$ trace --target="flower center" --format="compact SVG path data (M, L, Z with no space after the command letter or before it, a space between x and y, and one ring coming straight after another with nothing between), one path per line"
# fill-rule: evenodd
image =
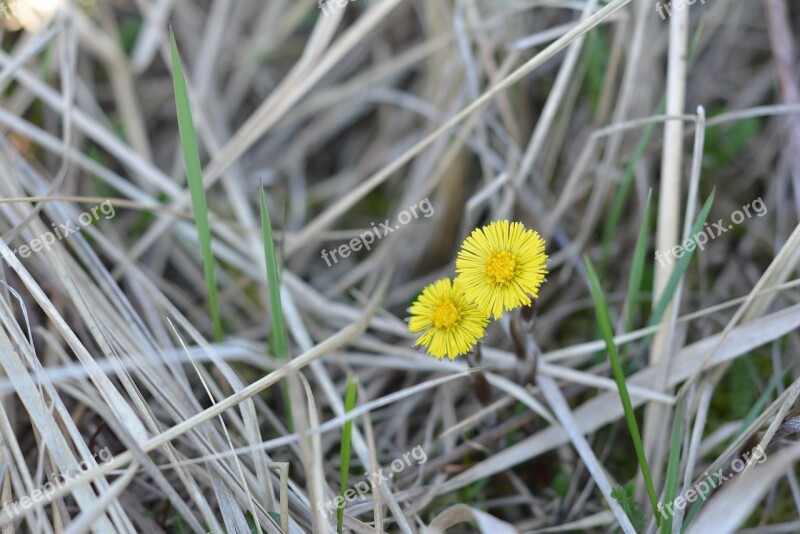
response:
M433 319L434 326L438 329L446 329L455 325L460 318L459 313L455 305L450 300L446 300L439 303L434 310Z
M496 284L505 284L511 280L514 276L517 263L513 255L506 251L495 252L487 261L485 268L485 274L489 280Z

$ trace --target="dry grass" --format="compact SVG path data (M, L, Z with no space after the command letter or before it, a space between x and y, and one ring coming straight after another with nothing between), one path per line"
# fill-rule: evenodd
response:
M673 532L800 532L800 485L797 480L800 313L797 268L800 257L800 109L796 34L800 10L789 0L698 2L662 20L652 2L511 0L352 0L340 8L331 0L325 15L308 0L131 0L63 1L49 14L43 0L15 0L5 21L0 62L0 251L4 266L0 283L0 525L4 532L330 532L337 519L318 505L339 495L342 428L352 420L349 488L416 448L425 454L345 507L343 529L355 532L666 532L652 511L599 329L582 255L598 266L611 317L659 502L671 483L683 497L712 471L730 473L736 460L759 444L768 455L698 504L674 512ZM538 229L548 242L549 270L530 329L520 334L515 317L489 326L480 358L438 361L416 349L404 323L407 308L425 284L452 274L457 247L472 228L505 217ZM175 111L169 26L181 51L203 168L223 336L216 342ZM746 218L696 251L684 272L676 261L663 267L652 257L684 240L713 190L709 225L762 198L767 213ZM290 359L276 353L258 196L263 182L281 270L280 296ZM321 256L387 220L395 232L329 264ZM651 225L643 270L631 266L641 225ZM426 199L432 213L398 225L398 215ZM358 404L345 414L344 396L349 375L358 379ZM81 230L28 251L69 220ZM653 221L642 221L645 203L652 190ZM664 315L648 320L664 294Z

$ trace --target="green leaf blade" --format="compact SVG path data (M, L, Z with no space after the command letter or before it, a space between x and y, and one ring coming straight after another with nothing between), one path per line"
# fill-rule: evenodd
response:
M679 401L676 406L673 422L671 436L670 451L667 470L667 475L664 494L664 506L674 502L677 490L677 485L679 473L681 451L682 421L682 405ZM662 516L663 518L660 528L662 534L672 534L673 516L670 512Z
M277 358L288 359L288 347L283 319L280 291L280 277L274 244L273 232L267 206L263 183L260 188L260 209L262 225L262 232L270 305L272 320L272 334Z
M636 452L638 462L644 479L651 505L657 521L659 520L658 514L657 499L649 467L645 456L643 444L625 380L625 375L619 359L613 337L613 332L608 307L596 273L589 258L584 255L584 262L589 282L596 313L597 322L603 336L609 356L613 376L616 381L626 420Z
M196 133L192 116L187 88L174 35L170 30L170 37L173 73L173 81L180 138L188 185L190 190L194 215L203 262L215 340L222 341L223 333L218 304L215 267L211 244L211 236L205 190L203 183Z
M343 529L343 521L345 494L347 487L351 449L352 419L344 423L340 454L340 495L342 499L342 503L337 510L337 532L341 534ZM355 379L351 376L348 376L345 398L345 403L344 410L345 414L353 410L355 406L357 398L357 387Z

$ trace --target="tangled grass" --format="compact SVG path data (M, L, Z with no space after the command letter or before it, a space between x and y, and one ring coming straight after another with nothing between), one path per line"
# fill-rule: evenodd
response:
M17 0L3 4L0 123L0 325L0 524L5 532L444 532L800 532L798 376L800 217L800 98L796 33L800 9L786 0L696 2L664 13L647 1L452 0L328 0L324 9L308 0L80 0ZM474 229L498 220L519 221L545 239L548 275L532 305L503 312L473 351L452 361L427 355L406 323L409 307L429 283L454 276L459 246ZM501 275L509 280L515 264L504 255Z

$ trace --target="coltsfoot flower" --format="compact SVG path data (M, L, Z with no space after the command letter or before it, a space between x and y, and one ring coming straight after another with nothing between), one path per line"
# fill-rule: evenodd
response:
M411 317L409 323L409 330L414 333L423 332L414 345L424 345L429 353L441 360L445 355L453 360L458 356L468 353L483 335L489 318L474 305L464 294L461 285L448 279L442 279L424 288L421 294L409 310Z
M531 303L531 297L538 298L538 290L547 273L546 266L547 255L544 250L545 243L536 231L526 229L522 223L505 220L493 222L482 228L475 229L462 245L456 260L456 282L460 282L468 299L474 302L480 310L496 319L500 318L504 312Z

